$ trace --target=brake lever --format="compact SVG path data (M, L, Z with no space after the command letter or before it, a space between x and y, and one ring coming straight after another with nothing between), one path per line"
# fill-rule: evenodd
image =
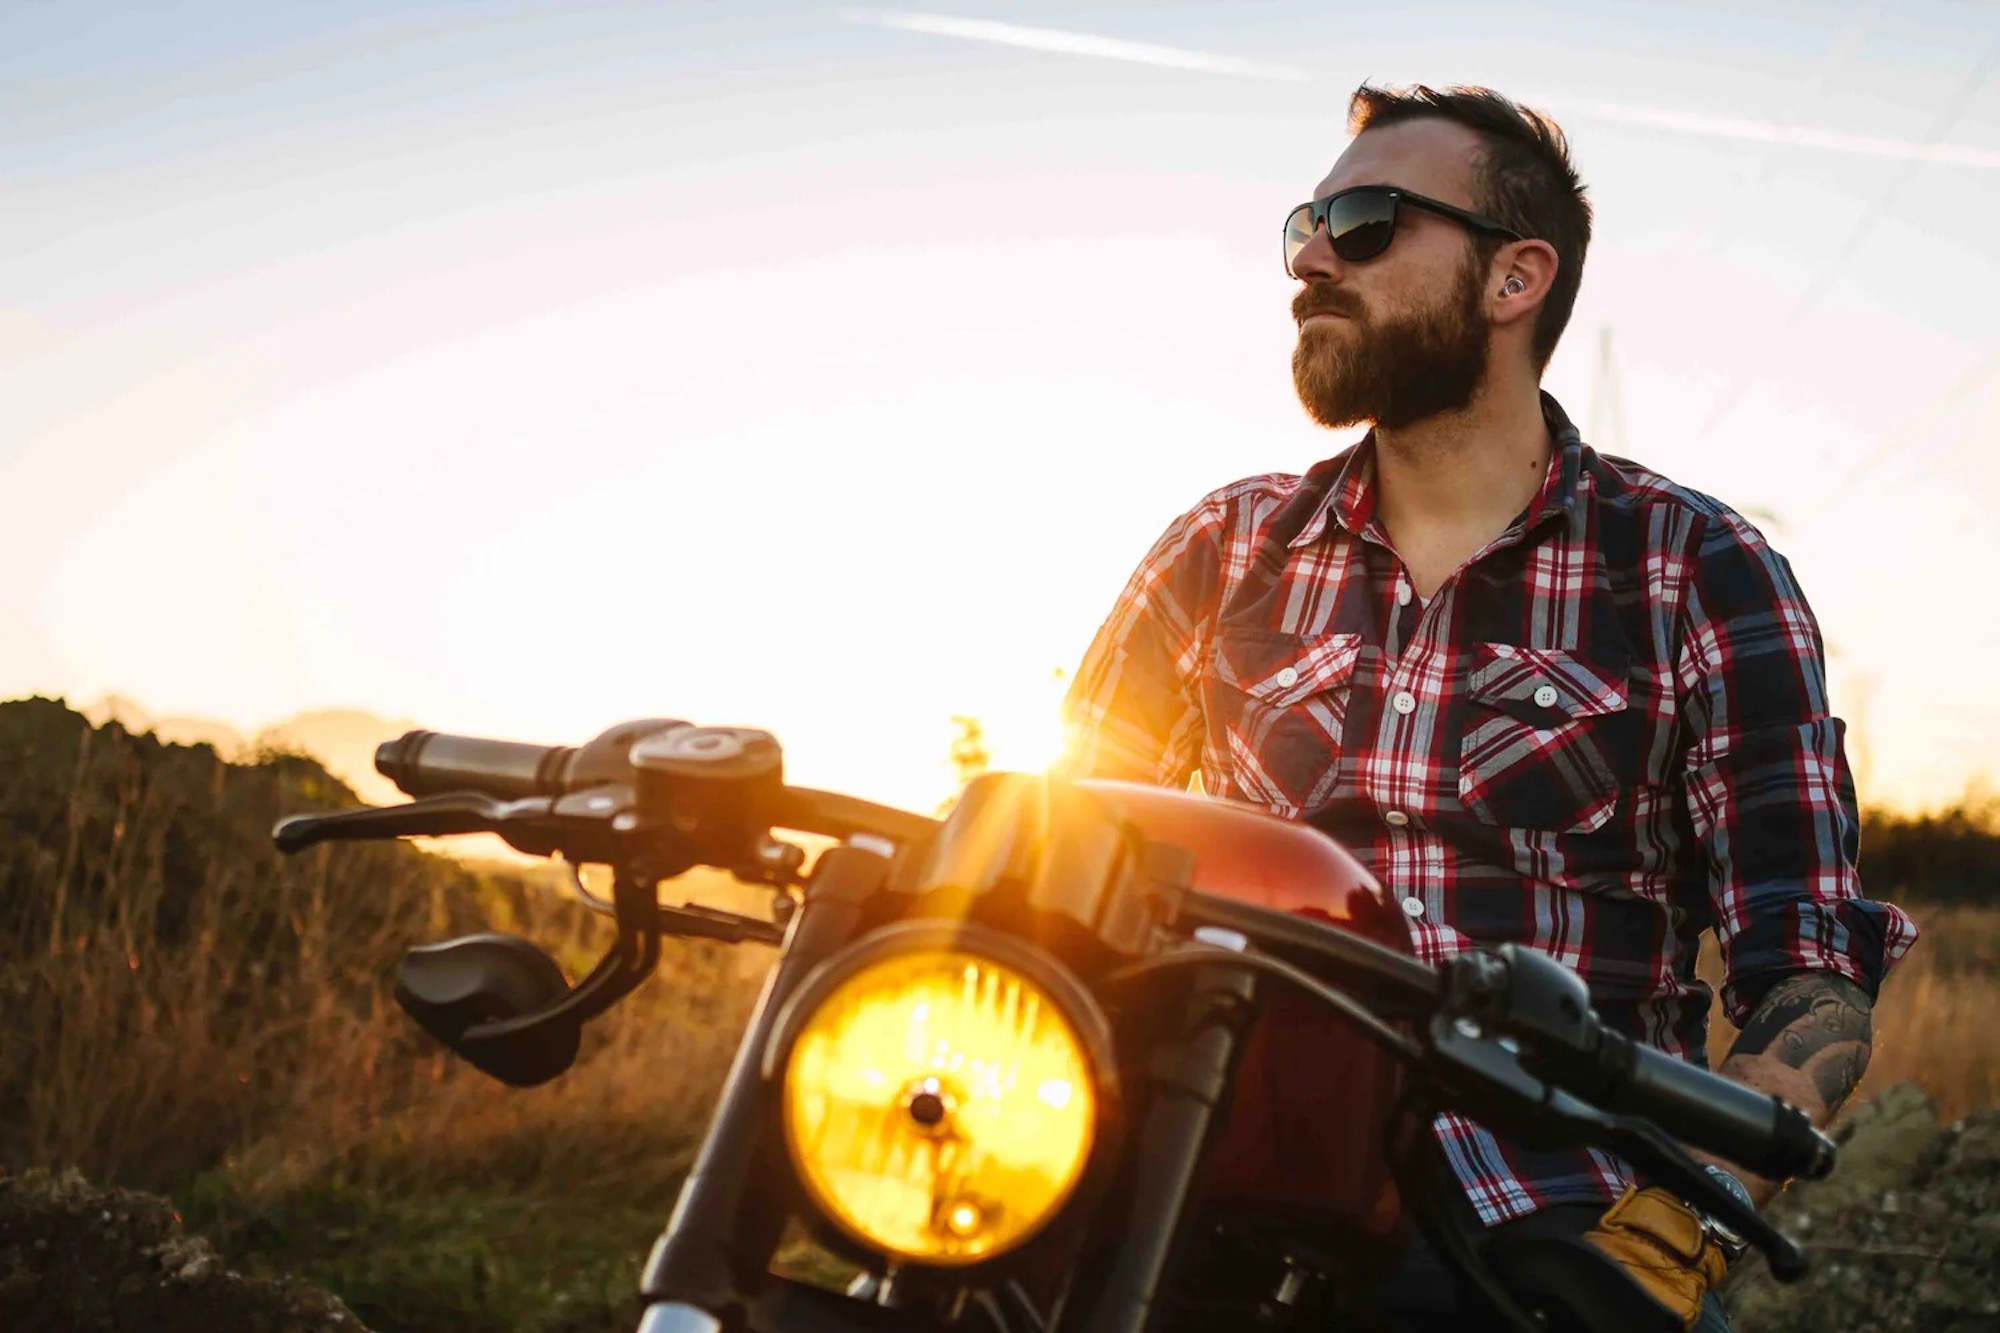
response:
M1802 1246L1720 1184L1677 1142L1653 1124L1637 1117L1606 1114L1603 1120L1615 1139L1611 1146L1656 1184L1666 1187L1695 1208L1714 1217L1764 1255L1774 1277L1783 1282L1794 1282L1806 1273L1810 1259Z
M277 823L271 836L279 852L289 855L321 842L345 840L370 840L494 831L511 818L548 814L552 803L549 798L529 798L505 803L477 793L463 792L428 797L397 806L369 807L326 814L288 816Z

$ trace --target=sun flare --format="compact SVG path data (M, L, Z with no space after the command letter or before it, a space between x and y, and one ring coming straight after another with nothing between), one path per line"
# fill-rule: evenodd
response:
M1062 720L1061 704L1068 681L1066 672L1057 668L1037 684L1006 700L997 701L973 714L981 728L988 755L988 766L992 770L1043 774L1062 757L1068 737Z

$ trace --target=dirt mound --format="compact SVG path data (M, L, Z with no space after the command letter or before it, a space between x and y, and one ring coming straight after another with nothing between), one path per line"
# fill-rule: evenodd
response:
M1949 1127L1940 1127L1930 1101L1912 1085L1902 1083L1853 1110L1834 1135L1841 1144L1840 1165L1826 1181L1792 1186L1770 1210L1775 1222L1809 1246L1813 1268L1799 1284L1776 1284L1756 1258L1746 1261L1724 1292L1739 1333L1803 1333L1807 1330L1921 1330L1925 1333L2000 1333L2000 1108L1982 1110Z
M76 1173L30 1172L0 1179L0 1327L12 1333L101 1333L143 1328L152 1333L367 1333L360 1320L338 1299L298 1281L250 1279L229 1270L205 1240L187 1236L170 1204L156 1196L93 1187Z

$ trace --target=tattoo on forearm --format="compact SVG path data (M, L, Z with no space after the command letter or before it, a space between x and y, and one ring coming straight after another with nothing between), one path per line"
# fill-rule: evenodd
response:
M1828 1110L1838 1107L1859 1081L1866 1068L1872 1048L1872 1005L1865 992L1843 978L1831 973L1809 973L1790 978L1774 987L1751 1015L1723 1066L1726 1073L1732 1064L1742 1068L1768 1060L1807 1074Z

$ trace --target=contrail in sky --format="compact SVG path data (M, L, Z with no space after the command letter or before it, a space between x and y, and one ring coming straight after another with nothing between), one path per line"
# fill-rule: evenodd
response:
M1617 122L1703 136L1784 146L1802 147L1905 160L1916 160L2000 170L2000 151L1948 144L1929 144L1816 130L1802 127L1639 106L1585 102L1560 103L1580 114Z
M1308 71L1190 49L1072 31L928 13L842 9L838 17L854 24L1065 54L1270 81L1307 82L1313 77ZM1602 120L1709 138L2000 170L2000 150L1949 144L1922 143L1636 105L1550 99L1543 105Z
M1171 46L1139 42L1067 30L1025 26L1002 22L923 13L842 9L838 16L848 22L891 29L978 41L1044 51L1256 79L1305 83L1311 76L1305 71Z

